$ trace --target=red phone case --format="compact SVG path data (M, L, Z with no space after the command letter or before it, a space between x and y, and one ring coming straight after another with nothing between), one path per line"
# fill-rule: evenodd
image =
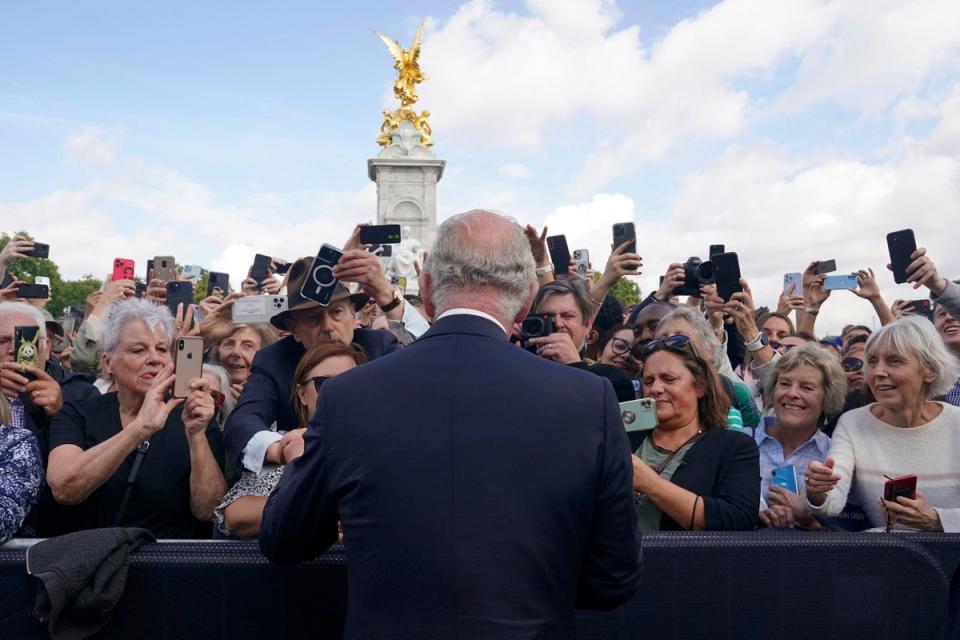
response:
M113 267L112 280L115 281L125 279L134 279L134 268L135 264L133 260L121 258L115 258Z
M884 499L890 501L895 501L897 497L906 497L910 499L915 499L917 480L917 475L912 474L886 480L884 487Z

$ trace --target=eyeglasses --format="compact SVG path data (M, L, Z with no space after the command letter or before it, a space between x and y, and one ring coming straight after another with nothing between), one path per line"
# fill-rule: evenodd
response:
M629 353L631 350L631 343L620 338L611 338L610 344L613 354L618 355L623 355Z
M791 344L786 344L775 341L769 343L770 347L776 351L784 354L788 352L799 345Z
M641 360L645 360L656 351L664 350L668 350L678 353L687 353L691 354L699 365L703 366L703 363L693 344L692 340L688 336L682 335L677 335L661 339L652 340L641 347L638 354L634 351L634 356Z
M316 391L319 393L321 387L323 383L331 378L333 376L317 376L315 377L309 378L300 383L304 385L312 382Z
M841 366L844 372L850 373L860 371L862 370L864 364L863 360L855 357L846 357L841 362Z

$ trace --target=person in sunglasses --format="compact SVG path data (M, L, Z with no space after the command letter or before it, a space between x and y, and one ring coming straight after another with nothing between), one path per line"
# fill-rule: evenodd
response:
M215 511L214 518L219 529L225 534L241 538L256 538L259 533L263 509L269 495L282 477L288 463L303 453L303 439L296 437L286 438L282 451L283 464L265 468L260 474L245 470L236 485L231 488ZM303 433L316 411L319 390L326 380L366 362L367 356L358 349L339 343L322 343L306 353L301 359L294 373L293 403L301 426L289 433Z
M845 340L845 344L841 356L841 366L847 381L847 393L842 410L831 416L823 428L825 434L832 436L840 417L845 413L864 406L874 401L872 396L864 384L865 345L869 337L867 333L856 333Z
M633 484L642 530L752 530L756 526L760 501L760 473L758 448L751 437L724 427L730 405L714 367L698 353L689 337L678 335L662 339L655 339L644 346L641 355L643 363L642 378L645 394L656 402L657 425L643 440L633 456Z

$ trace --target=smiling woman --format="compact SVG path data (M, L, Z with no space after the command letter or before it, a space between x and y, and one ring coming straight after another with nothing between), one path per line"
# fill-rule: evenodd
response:
M193 379L186 399L166 399L175 382L170 352L174 321L168 309L134 298L113 305L104 333L103 366L113 374L117 391L77 403L65 405L51 425L47 479L56 500L64 504L81 506L81 529L114 526L137 526L147 528L158 538L209 538L213 510L226 490L222 472L223 454L219 430L212 418L215 404L204 379Z
M842 415L834 434L829 457L824 463L811 462L806 475L807 499L815 514L834 515L842 509L851 490L864 509L872 525L936 531L960 531L960 409L931 399L946 392L958 376L958 362L946 348L932 324L924 318L908 316L884 327L871 336L866 345L865 381L877 402ZM916 475L916 496L884 500L885 486L889 479L907 475Z

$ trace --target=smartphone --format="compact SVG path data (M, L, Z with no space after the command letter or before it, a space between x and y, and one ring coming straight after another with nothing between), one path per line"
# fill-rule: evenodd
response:
M182 398L188 396L190 383L193 379L201 377L202 373L204 339L199 336L184 336L176 340L176 354L175 377L173 396L177 398Z
M323 244L313 262L301 288L300 294L325 306L329 303L338 282L334 276L332 270L342 256L342 251L328 244Z
M718 254L725 253L725 244L717 244L715 245L710 245L708 253L711 260L714 256Z
M799 494L796 471L794 465L786 465L773 470L771 474L771 485L779 486L795 494Z
M811 271L815 275L819 275L833 272L837 270L835 259L823 261L816 261Z
M2 281L0 281L0 289L4 289L14 282L13 276L7 270L4 274Z
M235 300L232 312L232 319L235 324L264 324L270 322L271 317L288 309L287 297L282 295L253 295L241 297Z
M739 281L741 277L739 262L737 253L733 252L717 254L711 258L715 268L715 282L718 295L726 301L730 300L731 296L735 293L744 291Z
M23 255L33 257L47 259L49 258L49 245L44 243L34 242L34 248Z
M395 289L403 296L406 295L407 281L406 277L391 276L390 280Z
M392 245L387 244L381 245L372 245L368 247L367 251L376 255L381 258L390 257L392 256Z
M154 278L166 282L175 281L177 277L175 260L173 256L156 256L154 259Z
M657 424L657 420L655 408L655 401L651 398L642 398L637 400L619 403L621 420L627 433L632 450L639 448L647 432L655 428Z
M146 283L137 282L135 285L135 298L143 298L146 292L147 287Z
M181 270L181 277L184 279L194 281L199 280L202 272L202 267L195 265L184 265Z
M76 315L70 314L66 314L63 319L62 324L65 333L70 334L75 332L79 324L79 319Z
M370 225L361 227L359 237L360 243L373 245L382 244L396 244L401 242L401 229L400 225L394 224L389 225Z
M783 291L785 292L789 290L791 284L795 286L791 295L798 296L803 296L803 277L802 273L796 272L792 273L788 273L784 275L784 282Z
M34 284L47 286L49 288L51 284L50 278L45 276L34 276Z
M911 499L915 499L917 480L917 476L912 474L895 478L887 478L884 487L884 500L894 501L899 497L905 497Z
M825 278L823 286L824 290L835 290L848 289L852 290L858 287L857 277L853 274L846 274L844 275L830 275Z
M229 293L229 275L221 272L209 272L206 296L216 295L225 296Z
M261 254L256 254L254 261L249 273L249 277L253 279L258 285L269 277L269 268L272 264L272 257Z
M554 274L561 275L569 273L569 263L571 258L566 239L564 235L552 236L546 238L548 248L554 268Z
M277 274L286 274L293 264L289 262L282 262L280 263L275 263L275 269Z
M24 366L29 366L40 368L40 350L39 346L40 334L38 326L16 326L14 330L15 347L15 360L17 364Z
M909 301L904 308L907 312L925 317L932 322L933 320L932 304L929 299L920 299L918 300Z
M913 261L911 256L917 249L914 233L912 229L907 229L887 234L887 242L895 283L906 283L908 278L907 268Z
M40 299L44 300L49 299L49 286L40 284L23 284L18 287L16 296L20 298L31 299Z
M135 264L133 260L124 258L115 258L113 262L113 267L111 279L113 281L128 279L132 280L134 277L134 270Z
M589 252L587 249L573 250L573 259L576 265L577 273L581 276L585 278L589 277L590 269L590 261Z
M634 223L630 222L624 223L615 223L613 226L613 250L630 240L634 245L627 248L627 252L636 252L636 239Z
M193 303L193 290L192 283L188 281L173 281L166 283L166 306L176 318L178 312L177 308L178 304L182 304L185 310L188 305Z

